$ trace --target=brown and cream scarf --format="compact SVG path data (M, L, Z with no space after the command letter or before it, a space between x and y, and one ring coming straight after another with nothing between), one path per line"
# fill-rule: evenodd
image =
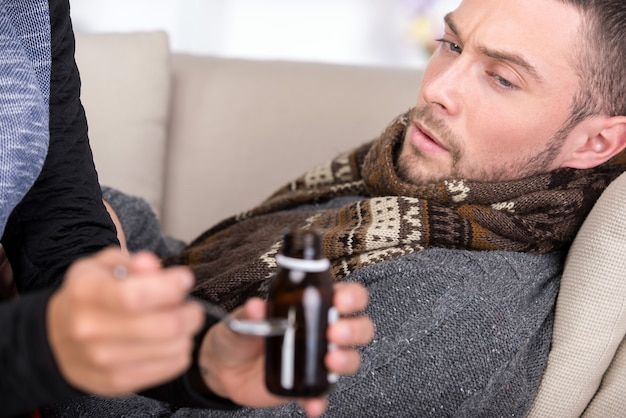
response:
M267 279L276 271L274 255L279 251L283 233L289 228L314 227L322 232L325 252L330 261L335 279L340 280L359 268L430 247L478 250L500 250L543 253L567 247L596 200L609 183L626 169L626 156L624 152L601 166L589 170L561 169L513 181L497 182L480 182L452 179L430 184L416 185L404 181L398 176L395 165L395 151L403 139L408 119L408 112L392 122L379 138L308 172L279 190L256 208L226 220L205 232L180 253L166 260L164 264L188 264L194 271L198 281L194 294L232 309L252 295L265 296ZM359 196L363 198L340 207L324 206L325 202L341 196Z

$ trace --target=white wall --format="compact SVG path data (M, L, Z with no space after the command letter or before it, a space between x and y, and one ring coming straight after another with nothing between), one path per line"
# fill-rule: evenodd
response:
M76 31L125 31L162 29L168 32L173 50L181 52L264 59L284 59L393 66L423 66L426 56L409 38L407 28L410 17L407 12L406 0L71 0L73 21ZM460 0L437 0L436 11L454 9Z

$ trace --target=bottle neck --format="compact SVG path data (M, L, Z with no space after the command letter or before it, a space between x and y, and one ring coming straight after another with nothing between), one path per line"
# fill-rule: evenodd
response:
M314 273L315 272L322 272L328 270L330 266L329 260L325 258L321 259L302 259L286 256L282 254L276 254L276 261L279 266L291 270Z

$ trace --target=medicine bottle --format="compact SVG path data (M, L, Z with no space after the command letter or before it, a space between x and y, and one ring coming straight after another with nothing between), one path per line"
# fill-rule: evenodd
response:
M329 262L322 252L321 236L315 231L309 230L295 230L285 234L281 253L275 256L279 269L270 286L267 307L267 318L285 318L288 326L284 335L266 338L266 384L269 391L277 395L295 397L312 397L319 396L328 392L336 380L336 376L329 373L323 362L328 350L328 344L326 334L330 316L336 312L332 307L333 295L333 284L329 269Z

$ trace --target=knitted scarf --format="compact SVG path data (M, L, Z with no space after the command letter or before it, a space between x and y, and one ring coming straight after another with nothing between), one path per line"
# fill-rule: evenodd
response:
M247 212L225 220L198 237L182 252L166 260L164 264L188 264L194 271L198 280L194 294L232 310L250 296L265 296L267 289L267 281L276 271L274 256L280 249L282 235L287 228L313 228L322 231L324 252L331 262L331 269L335 280L341 280L357 269L431 247L478 250L500 250L539 253L545 253L568 246L596 200L609 183L626 169L626 156L624 152L599 167L586 170L564 168L516 180L499 182L482 182L453 179L418 185L409 183L399 178L395 164L396 150L403 140L408 118L408 112L392 122L379 138L308 172L279 190L260 205ZM342 196L361 196L358 200L340 206L324 204Z

